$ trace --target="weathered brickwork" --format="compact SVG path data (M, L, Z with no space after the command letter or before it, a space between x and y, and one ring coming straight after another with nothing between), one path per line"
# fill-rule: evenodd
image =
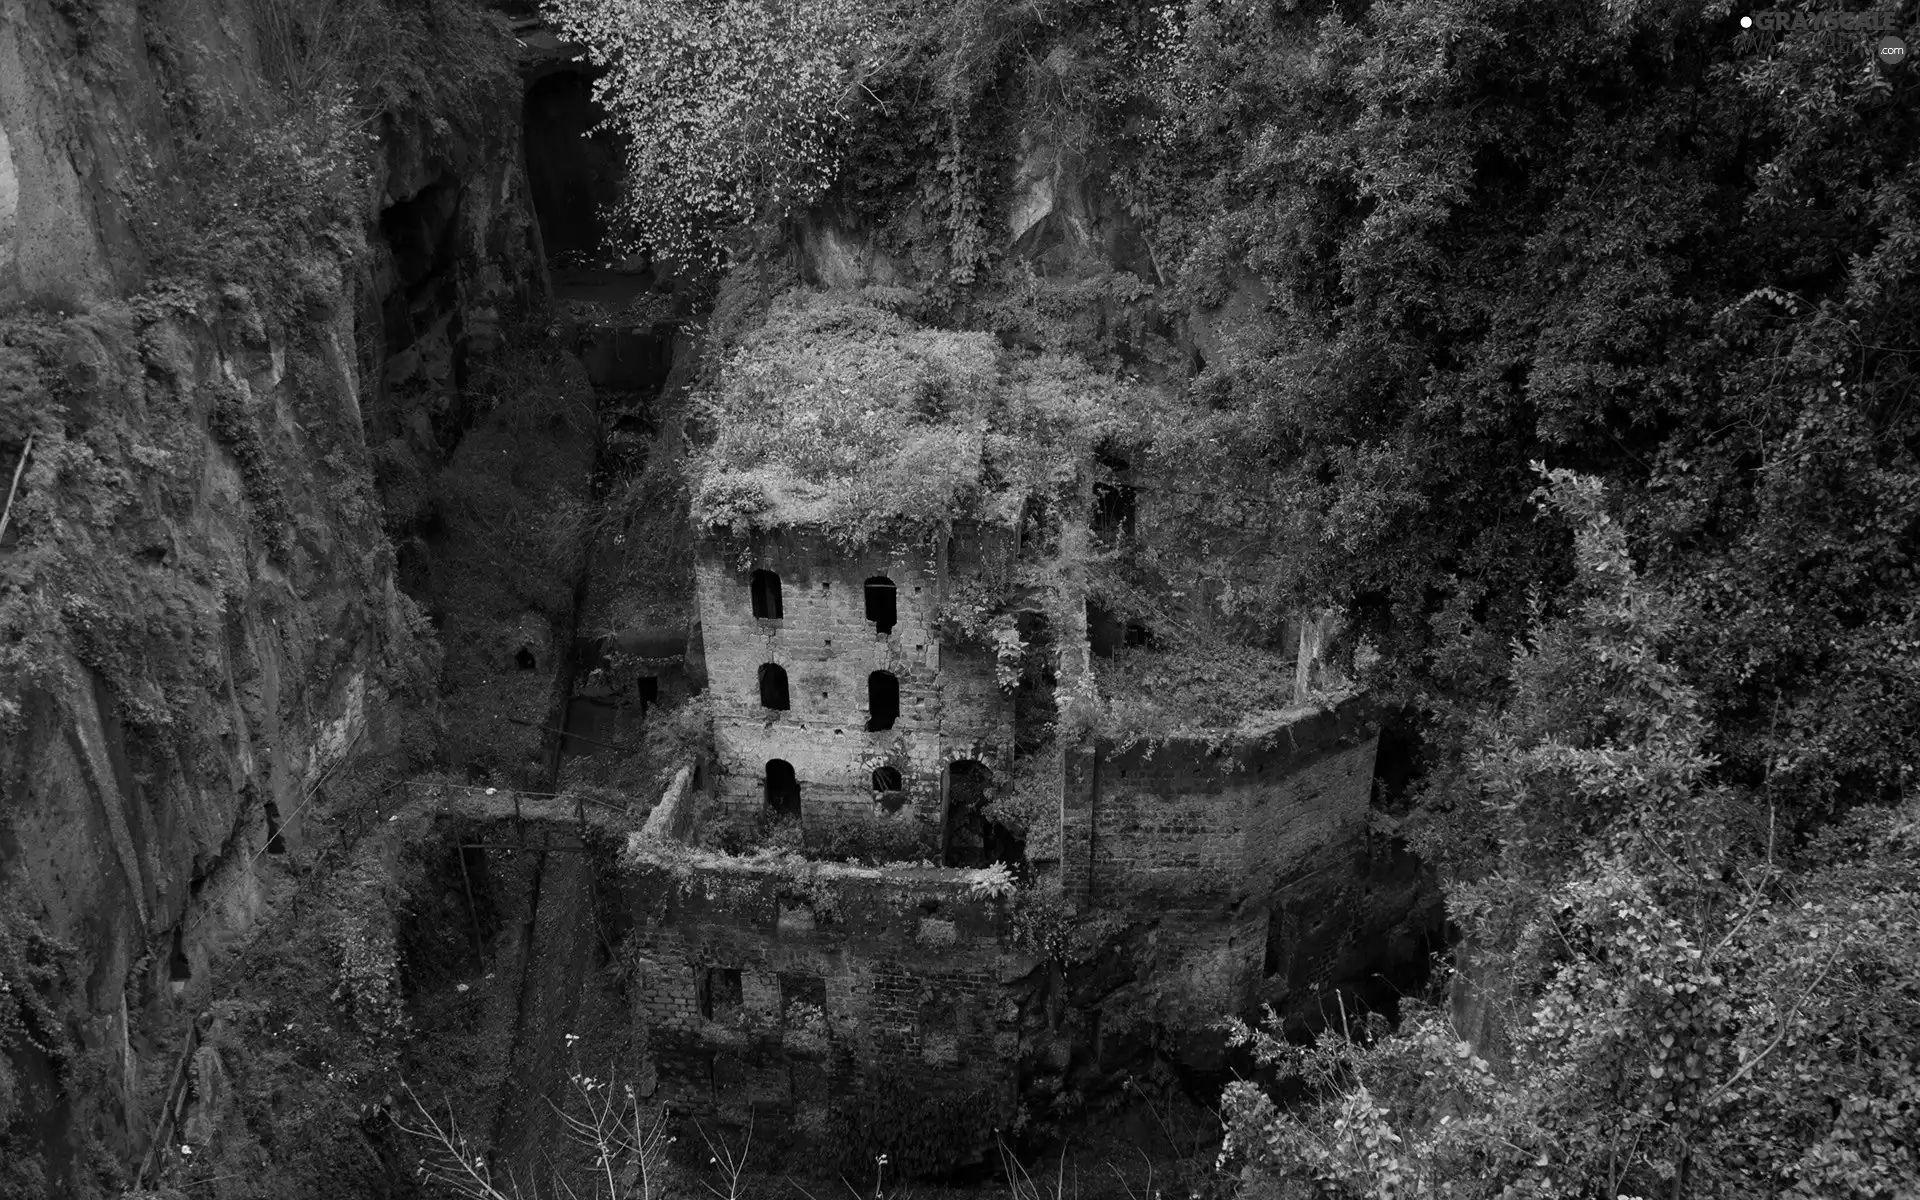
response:
M881 545L850 555L808 534L765 535L749 543L717 539L704 546L695 571L707 671L714 704L718 802L736 815L752 815L763 807L766 763L777 758L792 764L800 787L802 823L810 832L837 824L868 822L909 827L934 849L944 820L944 766L957 759L975 758L1002 775L1012 743L1012 703L997 685L992 657L942 645L936 631L940 602L954 582L1006 569L1011 536L973 530L953 539ZM891 730L869 733L868 675L888 671L899 680L899 715ZM865 580L882 576L895 584L896 624L885 635L867 618ZM753 615L752 572L765 569L778 574L782 616L773 620ZM786 672L789 709L780 712L761 705L761 667L775 663ZM905 795L883 804L873 788L873 770L882 764L901 770Z
M1015 1102L1018 1011L1006 990L1036 965L1005 947L1006 919L1001 902L967 897L977 873L925 868L865 869L819 864L806 881L760 861L707 856L641 843L631 859L627 885L636 922L631 939L634 1020L645 1041L659 1100L678 1112L740 1120L751 1110L757 1128L776 1126L803 1136L826 1129L835 1107L852 1100L876 1073L930 1098L991 1092L1008 1118Z
M1303 711L1244 748L1216 751L1191 741L1123 752L1088 748L1069 756L1063 790L1063 885L1082 906L1152 916L1159 922L1158 991L1173 1009L1240 1011L1254 1000L1269 972L1269 924L1310 908L1337 913L1369 803L1377 735L1367 702L1355 698L1328 710ZM1284 967L1312 976L1326 966L1288 952L1284 929L1278 941Z

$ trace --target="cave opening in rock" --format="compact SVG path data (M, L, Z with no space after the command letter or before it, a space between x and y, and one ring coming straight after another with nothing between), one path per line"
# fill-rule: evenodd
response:
M897 622L897 589L892 580L885 576L876 576L866 579L864 586L865 615L867 620L873 623L878 634L889 635Z
M762 569L753 572L750 585L752 609L755 618L777 620L782 619L782 597L780 576L773 571Z
M801 793L794 766L786 760L772 759L765 764L764 791L766 807L777 816L796 817L801 816Z
M266 819L268 835L267 849L268 853L277 855L286 853L287 849L282 830L281 815L275 802L270 799L263 801L264 814Z
M875 671L868 675L868 704L870 716L867 726L868 732L878 732L892 729L900 713L899 679L891 673L884 671Z
M1270 979L1280 974L1287 961L1286 951L1290 940L1288 916L1284 911L1275 909L1269 913L1262 969L1263 976Z
M178 985L188 981L192 974L191 961L186 952L184 941L184 926L175 925L172 935L172 941L168 961L168 982Z
M768 663L760 666L758 678L760 703L765 709L785 712L790 706L787 672L780 665Z
M523 113L526 168L532 201L549 262L561 267L596 265L604 252L607 232L606 215L619 200L622 152L611 136L596 133L605 112L594 100L592 79L582 71L562 70L535 81L526 91Z

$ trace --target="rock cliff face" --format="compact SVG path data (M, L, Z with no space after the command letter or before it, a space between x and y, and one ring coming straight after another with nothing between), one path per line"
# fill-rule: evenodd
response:
M529 1162L574 1030L600 1020L610 1045L628 1014L613 991L588 1005L572 995L621 925L586 862L497 845L510 816L490 785L539 787L553 772L571 662L585 654L678 658L702 686L711 631L689 626L691 584L621 542L672 544L685 509L668 461L638 483L621 533L596 514L593 472L628 441L679 450L682 418L666 403L695 373L695 341L649 267L591 263L602 230L580 196L610 197L618 149L585 145L587 80L554 38L454 0L18 0L0 16L0 490L0 1006L0 1197L88 1197L151 1181L151 1166L193 1144L211 1196L401 1194L379 1123L352 1112L371 1061L458 1092L508 1161ZM1165 314L1137 283L1160 275L1151 249L1119 206L1034 144L1011 172L1003 247L1031 284L1024 299L976 289L962 318L1026 348L1108 347L1150 377L1177 379L1219 340L1205 320ZM927 281L926 255L820 215L724 291L705 337L741 323L776 280L896 288ZM392 783L431 763L473 775L471 827L433 832L427 805L394 812L355 781L381 770ZM1090 1011L1165 957L1137 922L1096 963L1047 992ZM1121 1074L1131 1052L1111 1027L1096 1061L1061 1050L1050 1087ZM641 699L678 703L683 680L668 674L641 678Z
M257 214L212 212L191 165L213 122L258 119L259 160L271 168L290 65L315 69L314 15L378 6L27 0L0 16L0 490L24 462L0 542L0 1070L0 1194L91 1195L143 1154L187 1012L205 998L208 958L251 933L291 860L300 861L320 781L350 753L404 753L410 744L394 698L432 683L436 648L423 613L400 593L375 473L384 462L390 497L445 460L472 421L458 386L469 364L499 349L501 321L543 278L518 151L520 93L504 29L469 13L460 84L415 95L348 159L345 218L308 222L266 203ZM253 256L264 285L213 284L180 263L238 249ZM226 157L231 187L282 185L236 178L256 161ZM184 210L197 243L167 245Z

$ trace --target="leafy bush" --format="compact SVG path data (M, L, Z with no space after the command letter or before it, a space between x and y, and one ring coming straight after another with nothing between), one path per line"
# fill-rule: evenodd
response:
M795 292L774 308L764 325L747 336L723 370L718 389L706 401L703 414L717 434L701 458L695 518L708 525L818 525L846 543L863 543L897 520L936 526L971 508L981 484L982 433L998 366L997 349L986 336L918 330L906 320L845 297Z
M995 863L978 870L976 878L969 885L966 894L970 900L1002 900L1011 896L1018 890L1010 867L1003 863Z
M715 437L696 462L695 520L708 527L819 526L845 545L861 545L887 530L937 528L968 517L1012 526L1035 500L1055 513L1087 486L1097 440L1141 428L1154 415L1153 394L1058 355L1007 361L988 335L927 329L852 294L795 290L777 300L762 325L741 337L699 410ZM974 597L970 608L944 614L996 647L1004 662L1019 658L1004 618L1006 595Z
M1464 775L1431 783L1449 805L1415 840L1456 874L1449 908L1483 961L1507 977L1470 973L1494 1034L1475 1045L1453 1030L1447 1015L1414 1006L1396 1037L1375 1026L1353 1043L1333 1035L1307 1050L1242 1027L1237 1036L1308 1089L1308 1106L1282 1110L1256 1085L1236 1084L1225 1096L1232 1153L1256 1174L1298 1179L1337 1195L1743 1195L1896 1196L1920 1184L1920 1149L1905 1130L1920 1087L1920 892L1908 867L1920 848L1920 803L1860 810L1797 852L1783 842L1768 798L1714 782L1698 688L1662 653L1680 605L1640 577L1596 480L1553 471L1541 498L1577 527L1578 607L1539 623L1511 666L1511 703L1477 718Z
M594 92L627 145L627 190L619 210L638 247L681 261L724 262L727 235L751 223L806 207L823 193L838 172L842 143L861 77L872 69L878 26L876 10L860 0L804 0L774 5L745 0L692 3L682 0L547 0L545 10L565 36L587 46L592 63L606 70Z

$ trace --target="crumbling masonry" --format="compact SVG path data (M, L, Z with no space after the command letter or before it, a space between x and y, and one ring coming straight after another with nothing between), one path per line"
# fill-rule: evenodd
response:
M1363 915L1351 894L1370 795L1378 731L1362 696L1299 705L1224 739L1190 739L1122 750L1094 739L1055 758L1056 829L1028 831L1034 853L1007 853L1026 886L1016 895L1005 874L956 852L956 809L1002 787L1013 763L1015 707L987 650L942 640L941 603L960 584L1005 577L1017 548L1015 530L968 526L846 554L806 527L711 538L700 551L696 588L713 706L714 760L694 789L684 775L630 846L634 1015L646 1047L645 1083L672 1109L833 1146L853 1136L849 1115L884 1093L888 1105L939 1105L977 1120L981 1153L1015 1116L1024 1089L1058 1080L1093 1041L1136 1021L1199 1029L1219 1016L1303 996L1341 976ZM1021 912L1048 901L1139 933L1138 966L1074 1032L1043 993L1052 972ZM811 856L695 848L701 825L796 819ZM858 834L908 860L880 867L823 861L816 852ZM1083 625L1056 632L1063 679L1096 669Z

